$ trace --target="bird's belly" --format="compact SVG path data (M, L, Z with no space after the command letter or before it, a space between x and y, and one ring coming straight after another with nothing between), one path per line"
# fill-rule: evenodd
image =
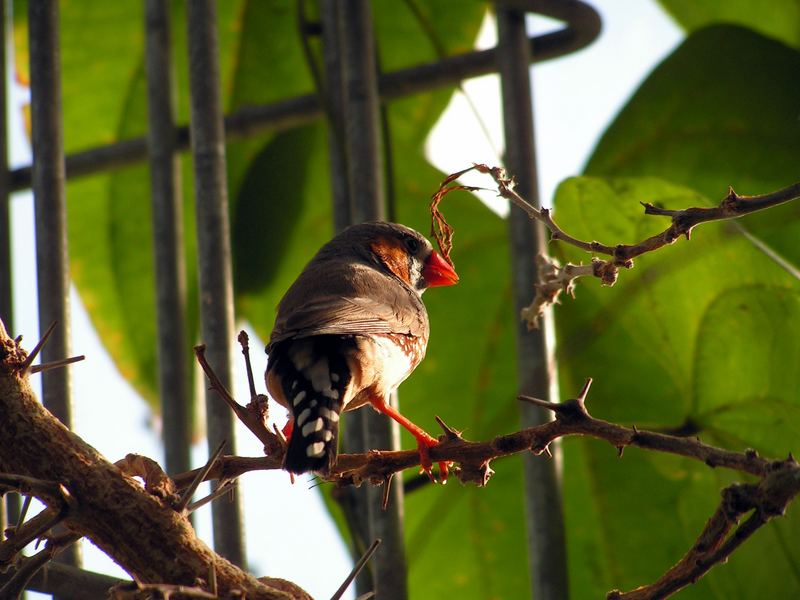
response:
M376 397L387 399L412 372L421 358L419 341L411 336L372 335L360 338L358 342L359 347L357 368L352 369L355 375L352 399L347 402L344 410L352 410L364 405Z
M408 377L415 367L416 363L409 354L391 338L381 336L377 336L374 340L376 356L382 368L378 376L380 384L378 387L383 387L388 395L392 392Z

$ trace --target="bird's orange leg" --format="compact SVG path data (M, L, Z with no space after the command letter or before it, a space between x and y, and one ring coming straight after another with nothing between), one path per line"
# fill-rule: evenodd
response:
M417 441L420 458L420 464L423 470L435 484L436 481L432 474L432 463L429 454L429 448L436 446L439 442L422 429L408 419L381 398L379 397L371 397L370 402L376 410L390 417L397 422L413 435ZM438 463L442 483L446 483L448 475L448 468L449 464L446 460Z
M288 443L291 438L293 430L294 424L294 420L290 417L286 424L282 429L282 432L287 442Z
M292 435L294 426L294 419L291 415L290 418L282 429L282 432L286 440L287 448ZM289 472L291 484L295 484L295 480L294 473Z

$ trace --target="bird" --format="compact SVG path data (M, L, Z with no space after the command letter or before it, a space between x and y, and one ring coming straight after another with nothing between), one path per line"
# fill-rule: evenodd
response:
M290 417L284 432L288 439L283 468L293 474L312 472L327 476L336 461L340 413L368 405L395 420L416 438L422 470L433 480L428 450L439 442L390 406L390 396L413 371L424 357L429 336L429 319L421 297L426 288L456 284L459 279L454 267L437 252L423 235L401 224L385 222L368 222L348 227L322 246L279 301L274 327L267 345L268 362L265 377L270 396L287 409ZM447 463L440 463L440 473L446 479Z

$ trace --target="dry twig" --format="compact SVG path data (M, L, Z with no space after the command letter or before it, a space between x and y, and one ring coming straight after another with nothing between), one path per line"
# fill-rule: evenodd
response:
M521 317L530 329L538 327L538 320L545 308L556 301L562 291L572 294L576 277L591 275L600 279L603 285L612 285L616 282L620 268L632 268L634 258L672 244L681 237L690 239L693 228L700 224L713 221L733 219L782 204L800 198L800 183L796 183L775 192L754 196L737 195L731 187L717 207L692 207L680 210L671 210L659 208L647 203L642 203L647 215L665 216L671 219L671 225L660 233L633 244L608 245L595 241L581 240L570 235L559 227L553 218L549 209L538 209L515 192L515 180L502 167L491 167L484 164L474 164L474 166L449 175L442 183L430 207L434 224L446 222L438 209L438 205L445 194L457 190L473 191L481 188L459 185L451 185L457 178L473 170L491 176L497 187L498 194L524 210L531 219L542 222L551 232L551 241L559 240L592 254L607 255L608 259L593 258L590 265L567 265L562 267L551 258L539 257L539 270L540 280L536 287L535 296L531 304L522 310ZM452 229L445 229L445 241L452 238Z

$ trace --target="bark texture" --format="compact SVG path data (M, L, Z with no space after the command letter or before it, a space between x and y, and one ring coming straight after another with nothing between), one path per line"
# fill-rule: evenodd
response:
M75 501L64 522L73 532L89 539L141 583L165 583L195 586L209 581L211 570L215 572L218 593L222 596L243 592L247 598L269 599L290 598L294 595L267 586L215 553L197 538L188 518L171 508L174 498L159 498L145 491L137 481L126 476L92 447L65 427L36 400L23 367L27 354L6 332L0 320L0 461L0 471L63 484ZM40 498L55 508L61 504L60 497Z

